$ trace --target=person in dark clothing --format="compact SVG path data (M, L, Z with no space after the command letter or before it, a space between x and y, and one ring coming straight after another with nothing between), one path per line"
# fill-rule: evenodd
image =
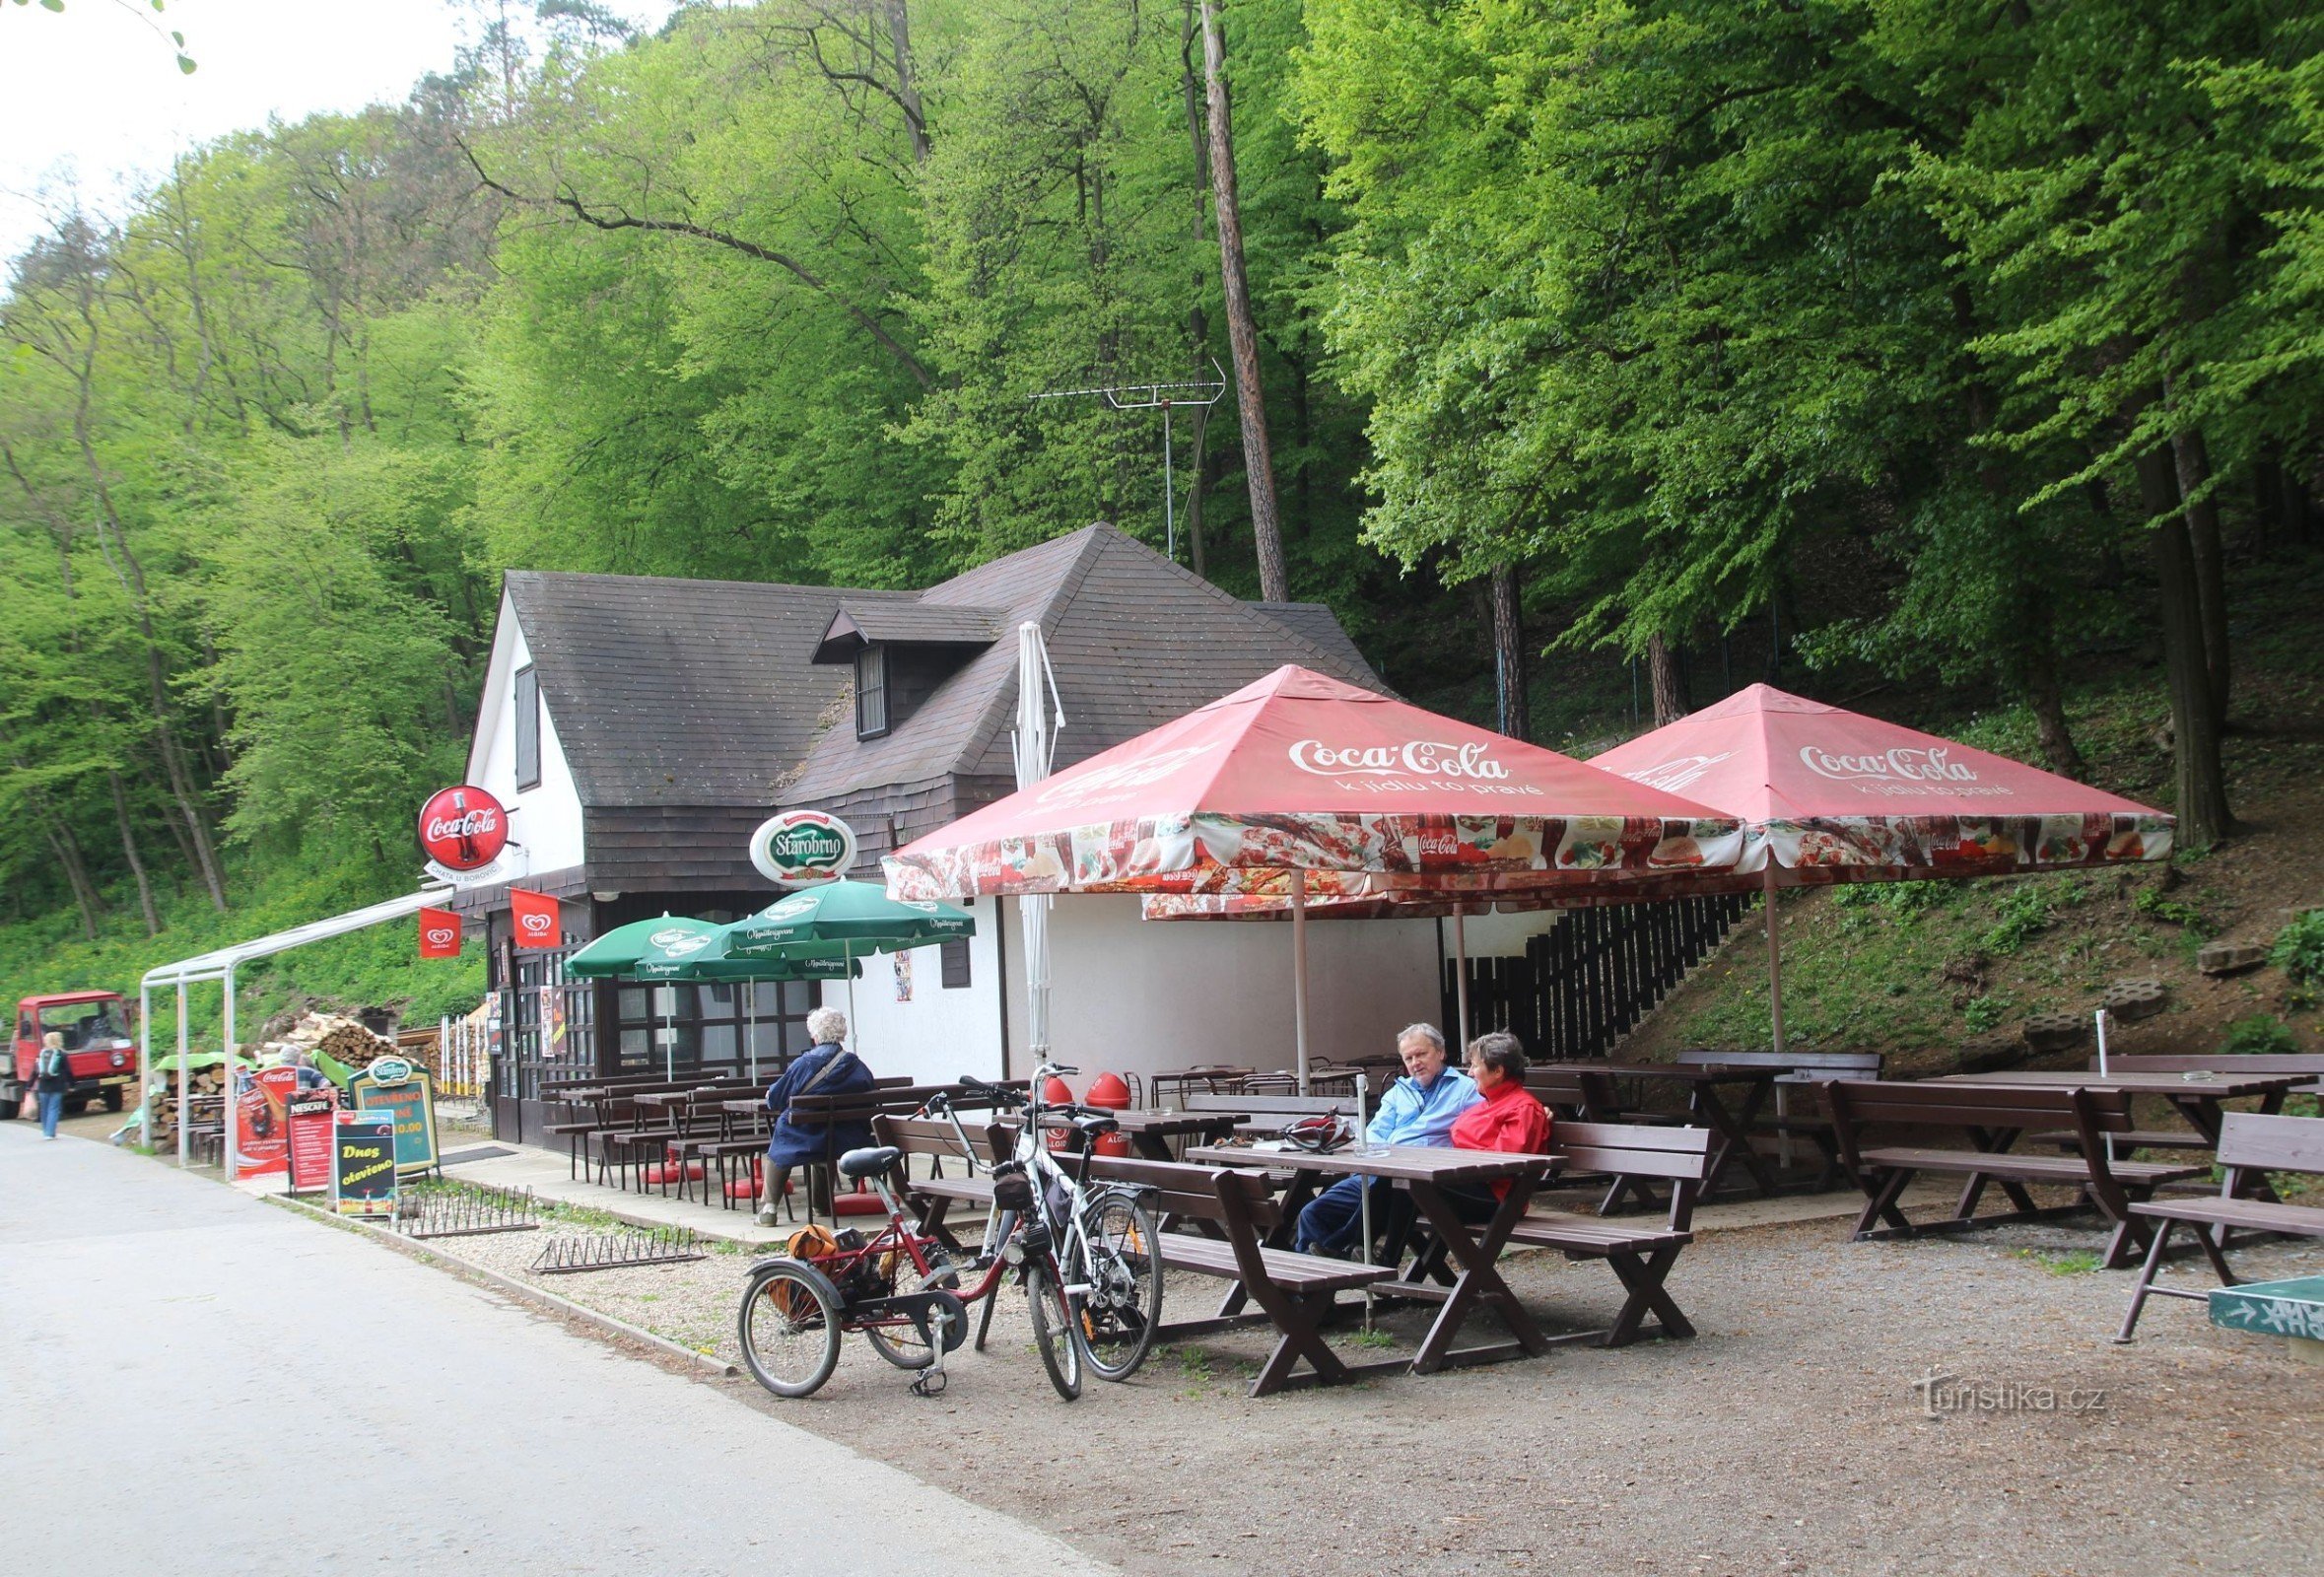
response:
M55 1140L65 1095L71 1084L71 1074L61 1033L52 1031L44 1036L42 1048L35 1061L34 1090L40 1123L45 1138Z
M815 1045L792 1061L767 1091L765 1103L774 1120L765 1162L760 1223L771 1226L777 1224L777 1209L792 1167L828 1162L849 1149L870 1146L874 1140L867 1123L802 1124L793 1123L787 1110L794 1097L862 1093L874 1087L874 1077L869 1068L843 1045L849 1029L845 1015L827 1006L809 1012L805 1025ZM829 1178L810 1173L811 1187L819 1179L826 1188Z

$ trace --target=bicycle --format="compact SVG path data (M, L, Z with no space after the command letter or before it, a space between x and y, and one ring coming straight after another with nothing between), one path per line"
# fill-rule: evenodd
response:
M1079 1071L1063 1064L1045 1063L1036 1068L1027 1094L963 1077L962 1085L998 1106L1024 1114L1011 1159L993 1166L994 1209L988 1225L987 1246L992 1247L1006 1211L1019 1218L1014 1233L997 1242L1000 1256L1018 1263L1028 1295L1035 1340L1052 1385L1066 1402L1079 1398L1083 1364L1102 1379L1119 1383L1134 1374L1150 1351L1161 1318L1162 1286L1158 1217L1141 1190L1121 1183L1089 1187L1088 1174L1097 1135L1119 1129L1111 1113L1072 1105L1047 1106L1038 1093L1049 1080ZM1062 1117L1079 1138L1079 1169L1068 1172L1044 1141L1047 1117Z
M1028 1112L1015 1156L993 1167L995 1199L979 1253L965 1269L981 1275L973 1290L961 1291L961 1270L940 1241L912 1227L891 1183L902 1152L888 1147L849 1151L836 1162L842 1178L867 1180L880 1198L888 1220L872 1238L851 1230L812 1254L778 1257L753 1266L737 1317L739 1344L752 1376L776 1396L811 1396L835 1371L843 1334L859 1331L886 1361L919 1375L911 1389L923 1396L940 1394L946 1383L941 1357L959 1346L967 1331L967 1305L991 1298L1005 1274L1016 1270L1028 1290L1037 1344L1053 1384L1068 1402L1079 1395L1082 1359L1103 1379L1126 1380L1142 1363L1160 1319L1160 1275L1151 1251L1159 1223L1137 1191L1117 1186L1085 1190L1089 1141L1115 1125L1106 1112L1064 1107L1083 1140L1082 1177L1068 1177L1038 1141L1042 1118L1060 1110L971 1079L962 1082L999 1104ZM976 1152L949 1102L939 1095L923 1113L950 1121L965 1157ZM1064 1202L1036 1201L1033 1174ZM1067 1265L1085 1272L1077 1283L1062 1272Z

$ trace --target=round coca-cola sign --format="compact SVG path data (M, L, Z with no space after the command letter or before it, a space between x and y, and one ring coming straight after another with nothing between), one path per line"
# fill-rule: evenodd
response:
M501 855L508 841L508 813L493 794L471 785L441 789L424 804L418 820L419 841L429 857L450 871L475 870L489 864Z

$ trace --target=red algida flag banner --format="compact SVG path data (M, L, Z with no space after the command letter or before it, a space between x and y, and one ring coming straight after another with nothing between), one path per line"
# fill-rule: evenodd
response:
M515 946L519 948L548 949L561 946L561 930L558 901L554 898L525 890L511 888Z
M462 917L454 911L424 907L419 912L419 956L426 958L456 958L461 951Z

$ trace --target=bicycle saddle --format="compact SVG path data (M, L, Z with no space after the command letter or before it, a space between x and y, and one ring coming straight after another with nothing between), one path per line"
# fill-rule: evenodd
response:
M1093 1135L1118 1131L1120 1125L1118 1119L1109 1114L1092 1112L1075 1113L1071 1121L1075 1130L1085 1135Z
M843 1153L836 1162L837 1171L844 1179L856 1180L887 1173L897 1165L904 1153L898 1146L883 1146L854 1149Z

